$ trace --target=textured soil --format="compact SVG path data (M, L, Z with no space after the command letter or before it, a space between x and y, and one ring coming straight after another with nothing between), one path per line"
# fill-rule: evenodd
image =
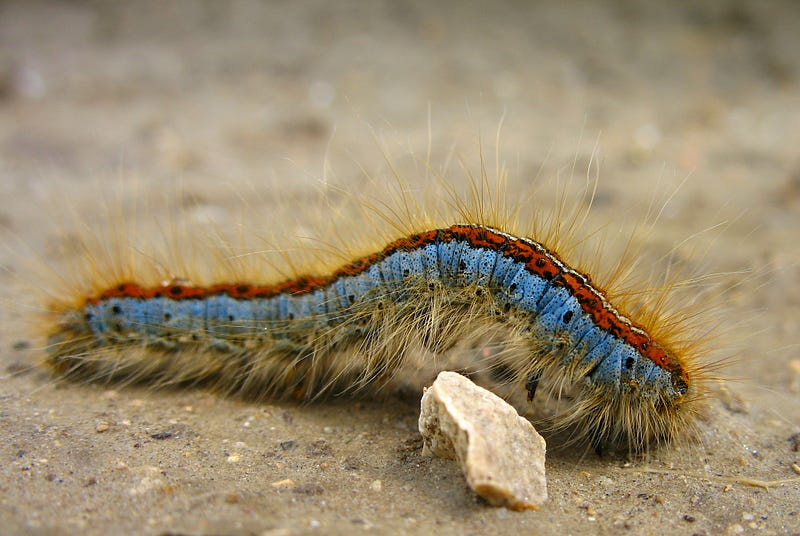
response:
M445 534L800 534L800 181L800 5L795 2L571 2L563 4L427 2L5 2L0 3L0 279L3 297L0 330L0 533L282 534L429 533ZM21 328L27 250L59 268L58 247L66 236L45 217L54 192L89 222L103 207L97 187L133 176L148 193L141 202L157 207L162 185L180 183L212 211L237 211L245 183L267 198L274 184L299 206L324 176L344 188L359 189L364 170L379 170L384 158L374 137L386 139L389 153L426 155L429 145L433 159L446 159L453 142L468 148L478 136L491 142L503 117L502 151L510 156L512 181L583 173L591 157L600 162L600 188L594 204L599 219L608 221L649 203L659 183L672 190L686 178L648 239L660 256L685 238L720 224L722 230L701 262L739 285L729 291L720 331L734 322L735 362L724 373L733 379L711 406L701 442L656 450L643 459L612 453L600 456L580 445L547 452L549 500L539 511L518 513L489 507L472 496L454 462L423 457L416 425L419 399L407 394L306 405L228 400L200 390L149 391L143 388L62 383L40 366L43 342Z

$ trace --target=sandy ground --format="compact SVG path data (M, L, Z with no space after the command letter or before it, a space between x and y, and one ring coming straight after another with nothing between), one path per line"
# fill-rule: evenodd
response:
M800 533L800 485L797 481L762 489L741 480L779 481L798 478L800 418L800 182L800 9L795 2L657 2L569 3L569 7L445 2L274 2L71 2L0 2L0 226L3 302L0 362L0 533L282 534L340 533L543 534L771 534ZM321 177L327 153L338 184L346 185L382 161L369 128L393 140L394 151L424 153L432 131L434 157L446 155L453 140L490 137L504 115L503 149L515 157L515 180L558 173L577 156L583 164L598 141L602 182L596 210L608 219L648 201L652 185L665 177L674 184L689 175L651 239L663 253L685 237L722 221L728 222L708 259L712 271L749 270L729 301L741 338L729 396L714 404L704 443L656 451L649 459L601 458L578 447L548 453L549 501L539 512L516 513L487 507L472 496L453 462L422 457L413 396L361 401L343 400L308 406L229 401L200 391L162 392L55 383L47 370L30 366L43 358L38 342L19 330L19 281L25 278L18 240L46 259L61 235L43 219L44 201L56 188L70 193L66 201L89 219L100 210L95 185L129 174L156 191L163 181L178 182L229 211L238 205L234 184L277 181L285 191L307 192ZM274 486L289 478L295 486Z

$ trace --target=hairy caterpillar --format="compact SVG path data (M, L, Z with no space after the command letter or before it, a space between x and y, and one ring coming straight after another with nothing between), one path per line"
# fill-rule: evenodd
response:
M502 196L503 186L490 186L484 170L480 180L466 179L472 193L465 198L451 190L451 201L433 210L410 203L405 188L398 203L385 207L382 217L393 225L383 246L348 250L346 262L307 263L290 261L289 277L272 268L265 274L240 269L237 255L225 255L214 279L151 261L149 267L136 266L112 244L108 266L87 257L76 270L82 287L50 301L47 328L49 363L67 377L148 382L156 386L198 384L251 397L286 397L305 399L380 386L400 372L418 365L415 356L427 355L434 359L462 342L502 336L504 349L479 359L480 365L534 397L540 383L557 396L569 392L574 399L559 420L595 443L623 441L635 451L690 431L702 409L710 367L697 361L698 345L675 330L694 313L670 309L677 284L657 286L652 309L630 303L631 292L614 297L585 270L575 268L558 253L559 245L570 238L576 222L530 216L529 232L519 232ZM108 253L110 246L99 239L81 250Z

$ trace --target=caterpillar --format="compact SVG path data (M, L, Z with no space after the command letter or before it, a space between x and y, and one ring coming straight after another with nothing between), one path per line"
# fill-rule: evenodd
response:
M349 253L347 262L317 266L289 261L289 277L242 275L232 254L224 259L230 279L196 278L159 263L139 275L131 265L116 269L93 260L77 268L84 288L50 300L46 328L48 363L64 377L106 381L134 381L159 386L203 384L219 391L255 398L288 398L306 400L361 390L378 389L428 356L438 368L445 366L442 357L466 341L502 339L502 350L477 358L479 365L533 399L542 384L558 399L569 393L571 404L555 420L596 445L621 441L635 451L691 433L706 400L710 367L699 362L699 344L674 333L694 312L669 310L678 284L657 286L654 309L633 305L624 292L614 298L588 271L572 266L558 251L565 223L549 218L543 239L516 232L505 203L482 171L480 182L467 178L471 193L465 199L451 190L451 212L410 209L405 188L400 202L382 212L395 230L394 238L364 254ZM445 223L456 212L462 219ZM95 253L109 247L93 245Z

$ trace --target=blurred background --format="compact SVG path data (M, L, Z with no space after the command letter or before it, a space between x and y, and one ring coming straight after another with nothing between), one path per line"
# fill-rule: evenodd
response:
M121 165L151 177L256 177L280 168L284 158L315 170L330 140L341 141L359 158L375 158L375 149L351 145L366 129L393 129L414 151L426 146L430 130L436 139L450 140L481 125L488 139L504 116L504 147L534 169L549 157L555 166L581 148L575 140L583 135L592 147L599 138L605 168L634 177L712 172L724 180L725 188L759 196L798 188L800 116L800 5L791 1L642 2L638 1L549 3L543 2L340 2L111 1L0 1L0 154L4 194L19 175L35 175L50 164L63 173L97 176Z

